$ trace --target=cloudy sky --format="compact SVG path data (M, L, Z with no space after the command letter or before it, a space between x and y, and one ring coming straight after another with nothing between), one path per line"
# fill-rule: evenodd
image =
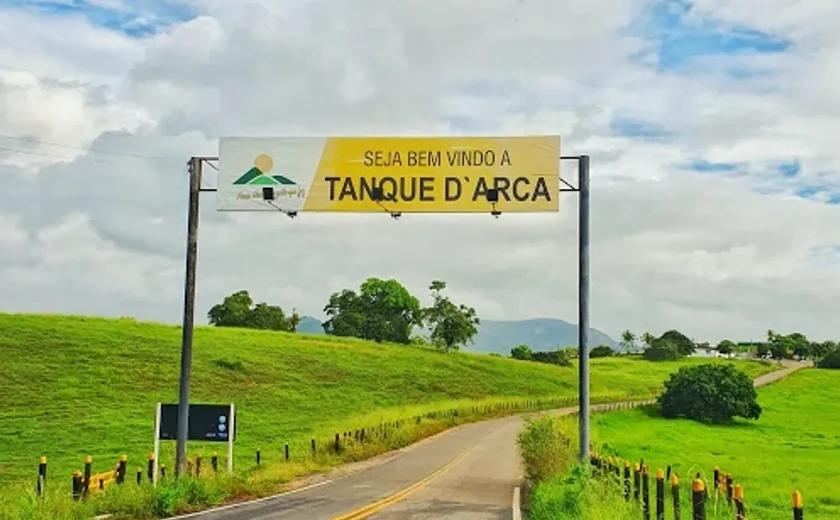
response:
M592 159L592 325L616 336L623 328L656 333L675 327L701 340L760 338L768 328L840 340L840 39L840 4L834 0L399 0L264 0L0 0L0 311L80 313L180 322L182 301L188 157L217 154L219 136L435 134L443 135L561 133L564 154L589 154ZM319 317L330 292L357 285L367 276L396 277L425 299L429 280L446 279L452 297L474 306L484 318L557 317L576 322L576 198L563 197L559 215L406 216L305 214L294 221L278 214L217 213L213 194L205 194L200 224L198 318L227 293L247 288L255 298ZM575 183L575 164L563 164L564 177Z

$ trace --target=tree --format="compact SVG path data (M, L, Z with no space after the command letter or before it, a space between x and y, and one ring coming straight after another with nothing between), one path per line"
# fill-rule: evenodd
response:
M645 346L645 347L649 347L652 346L654 339L655 341L655 336L652 334L648 332L644 332L641 336L641 340Z
M252 309L253 300L247 291L242 290L234 293L224 299L222 303L214 305L208 313L208 318L211 324L222 327L237 327L294 332L300 319L296 312L287 319L281 307L258 302Z
M661 341L667 341L673 343L681 354L684 356L688 356L694 353L696 347L693 341L678 331L672 329L664 333L657 339Z
M642 354L643 358L649 361L670 361L679 359L683 357L675 343L671 341L658 338L653 343L653 345L645 349Z
M828 369L840 369L840 350L836 350L823 357L817 364L817 368Z
M621 341L620 343L625 350L632 350L635 346L636 336L629 330L624 330L621 334Z
M612 348L606 345L601 345L596 347L590 351L590 358L610 357L614 355L614 352Z
M737 345L733 342L731 340L725 339L718 344L717 349L718 352L725 355L734 352Z
M797 332L787 336L787 340L790 348L791 353L801 359L805 359L812 356L811 345L806 336Z
M354 337L380 342L409 343L412 329L422 324L422 315L419 300L409 293L407 289L394 279L387 280L371 277L362 283L358 295L355 291L347 289L332 294L324 310L329 318L322 324L326 333L337 336Z
M736 369L733 364L704 364L680 368L665 384L665 391L658 399L661 415L670 418L683 417L707 423L728 423L735 417L742 417L748 419L759 419L762 410L757 401L757 394L750 376Z
M422 311L423 319L431 331L431 339L434 344L446 352L457 350L471 341L478 331L477 326L481 323L474 308L452 303L449 299L440 293L447 287L445 282L436 280L431 283L429 288L432 292L433 302L432 306Z
M768 344L764 343L761 343L757 345L756 350L756 355L759 357L764 357L770 354L770 348Z
M511 357L515 359L524 360L532 360L532 351L528 345L523 344L511 349Z
M246 327L253 300L250 296L248 291L244 290L240 290L224 298L223 303L214 305L208 313L208 317L209 321L212 325L224 327Z
M812 357L816 360L819 360L823 358L833 352L838 348L837 344L829 340L830 341L818 342L812 342L810 348Z

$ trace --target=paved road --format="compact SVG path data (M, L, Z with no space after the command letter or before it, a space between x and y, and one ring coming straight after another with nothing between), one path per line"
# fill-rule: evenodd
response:
M180 518L200 520L359 520L366 517L375 520L424 520L441 519L464 520L512 520L513 516L512 502L514 490L522 481L522 472L515 442L522 425L522 418L517 416L460 426L402 450L367 461L350 465L313 480L314 485L285 495ZM755 386L764 386L808 365L789 362L782 370L757 378ZM575 407L553 411L557 415L573 413Z

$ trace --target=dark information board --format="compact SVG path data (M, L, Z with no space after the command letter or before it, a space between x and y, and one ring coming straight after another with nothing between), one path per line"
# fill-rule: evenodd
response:
M229 428L231 421L230 413L231 409L230 405L191 404L189 408L188 440L224 442L229 440ZM178 404L161 404L161 412L159 438L163 440L177 440L178 415ZM234 441L238 427L238 421L234 421Z

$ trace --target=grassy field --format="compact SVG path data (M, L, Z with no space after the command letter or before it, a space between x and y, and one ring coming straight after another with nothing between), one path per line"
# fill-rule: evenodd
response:
M786 520L790 518L791 493L800 489L805 499L805 518L817 520L832 520L840 518L840 500L836 491L840 483L840 420L840 371L807 369L796 373L782 381L759 390L759 401L764 411L758 421L739 420L729 426L708 426L687 420L667 420L655 417L650 410L623 411L593 416L593 441L605 452L615 451L623 457L635 461L644 458L652 472L669 464L684 480L700 471L703 477L711 480L715 465L734 476L734 482L744 486L748 517L757 520ZM562 493L560 485L544 487L538 500L556 503ZM732 518L728 511L717 516L710 513L710 518ZM546 514L538 519L565 518ZM567 428L572 432L575 426L569 421Z
M191 401L236 404L238 413L236 466L252 465L255 451L260 448L265 462L279 461L284 443L290 442L293 457L307 452L310 437L328 438L335 432L481 400L525 397L572 396L576 393L577 370L466 353L446 355L415 347L384 345L324 336L201 327L195 331ZM94 457L94 471L110 469L120 454L128 454L130 470L142 463L152 447L153 422L155 402L177 402L179 359L181 333L178 327L123 320L73 317L0 314L0 485L34 477L38 456L49 457L51 479L65 480L87 454ZM652 364L639 360L593 360L592 389L595 396L639 395L659 388L669 373L677 370L681 363ZM765 364L743 362L740 366L754 375L772 370ZM163 442L163 456L171 457L175 443ZM191 445L191 450L209 451L212 447Z

